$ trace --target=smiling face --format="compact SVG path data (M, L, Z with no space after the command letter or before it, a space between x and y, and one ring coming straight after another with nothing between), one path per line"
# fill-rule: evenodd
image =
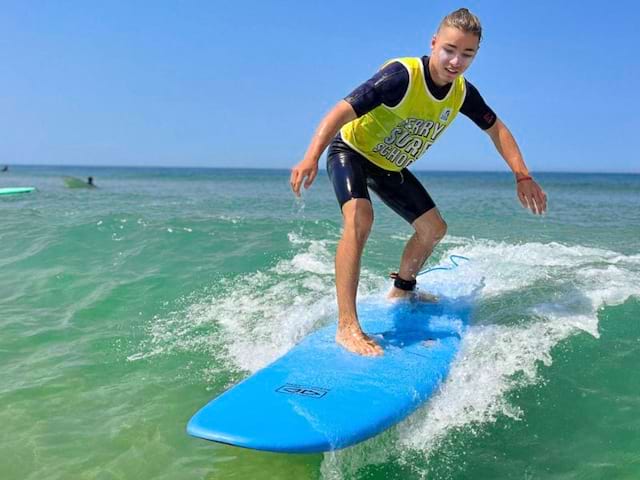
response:
M443 86L452 82L470 66L479 48L479 38L476 34L465 32L457 28L448 26L444 26L433 36L431 44L432 50L432 54L429 61L429 71L435 84L439 86Z

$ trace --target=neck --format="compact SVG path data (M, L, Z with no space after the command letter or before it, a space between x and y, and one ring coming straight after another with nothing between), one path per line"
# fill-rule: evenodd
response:
M430 60L432 60L432 56L430 56L429 59L428 64L428 68L431 79L434 84L439 87L442 87L450 83L450 82L443 81L439 79L435 70L434 63Z

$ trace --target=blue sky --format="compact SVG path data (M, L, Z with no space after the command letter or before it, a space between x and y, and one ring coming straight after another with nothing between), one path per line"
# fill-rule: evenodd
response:
M640 134L638 80L640 70L637 20L640 8L634 1L592 2L414 1L172 1L36 1L2 2L0 25L0 164L115 165L290 168L303 154L316 125L332 105L373 74L387 58L428 54L430 38L444 14L463 5L481 17L485 33L479 54L466 74L515 135L532 171L589 171L640 172L639 145ZM462 114L433 148L413 168L420 170L502 170L506 168L486 135Z

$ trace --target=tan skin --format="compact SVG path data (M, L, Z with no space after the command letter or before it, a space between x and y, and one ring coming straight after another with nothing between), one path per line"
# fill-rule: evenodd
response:
M336 255L336 285L338 304L338 328L335 340L349 351L359 354L372 356L383 355L383 349L362 330L357 316L356 301L360 270L360 261L373 221L373 208L367 199L352 199L343 205L343 233L338 245ZM436 85L443 86L452 82L470 66L479 48L478 38L473 34L445 26L438 31L431 41L432 52L429 63L429 72ZM321 120L302 161L292 168L290 180L291 187L296 196L300 196L301 187L309 188L317 176L319 157L343 125L358 118L350 104L342 100ZM517 196L523 207L530 209L535 215L546 212L546 195L538 184L532 179L516 182L530 175L514 137L502 121L498 118L494 125L486 131L498 151L515 175ZM416 219L412 225L415 231L405 247L400 263L399 276L405 279L414 279L438 243L446 233L446 224L436 207ZM400 298L415 294L392 287L389 298ZM417 300L435 300L426 293Z

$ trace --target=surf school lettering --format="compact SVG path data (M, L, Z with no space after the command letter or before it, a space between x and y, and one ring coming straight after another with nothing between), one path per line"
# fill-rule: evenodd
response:
M425 153L431 146L446 127L446 123L442 123L414 118L409 118L398 124L384 140L384 142L377 144L372 151L379 154L397 166L403 168L412 163Z

